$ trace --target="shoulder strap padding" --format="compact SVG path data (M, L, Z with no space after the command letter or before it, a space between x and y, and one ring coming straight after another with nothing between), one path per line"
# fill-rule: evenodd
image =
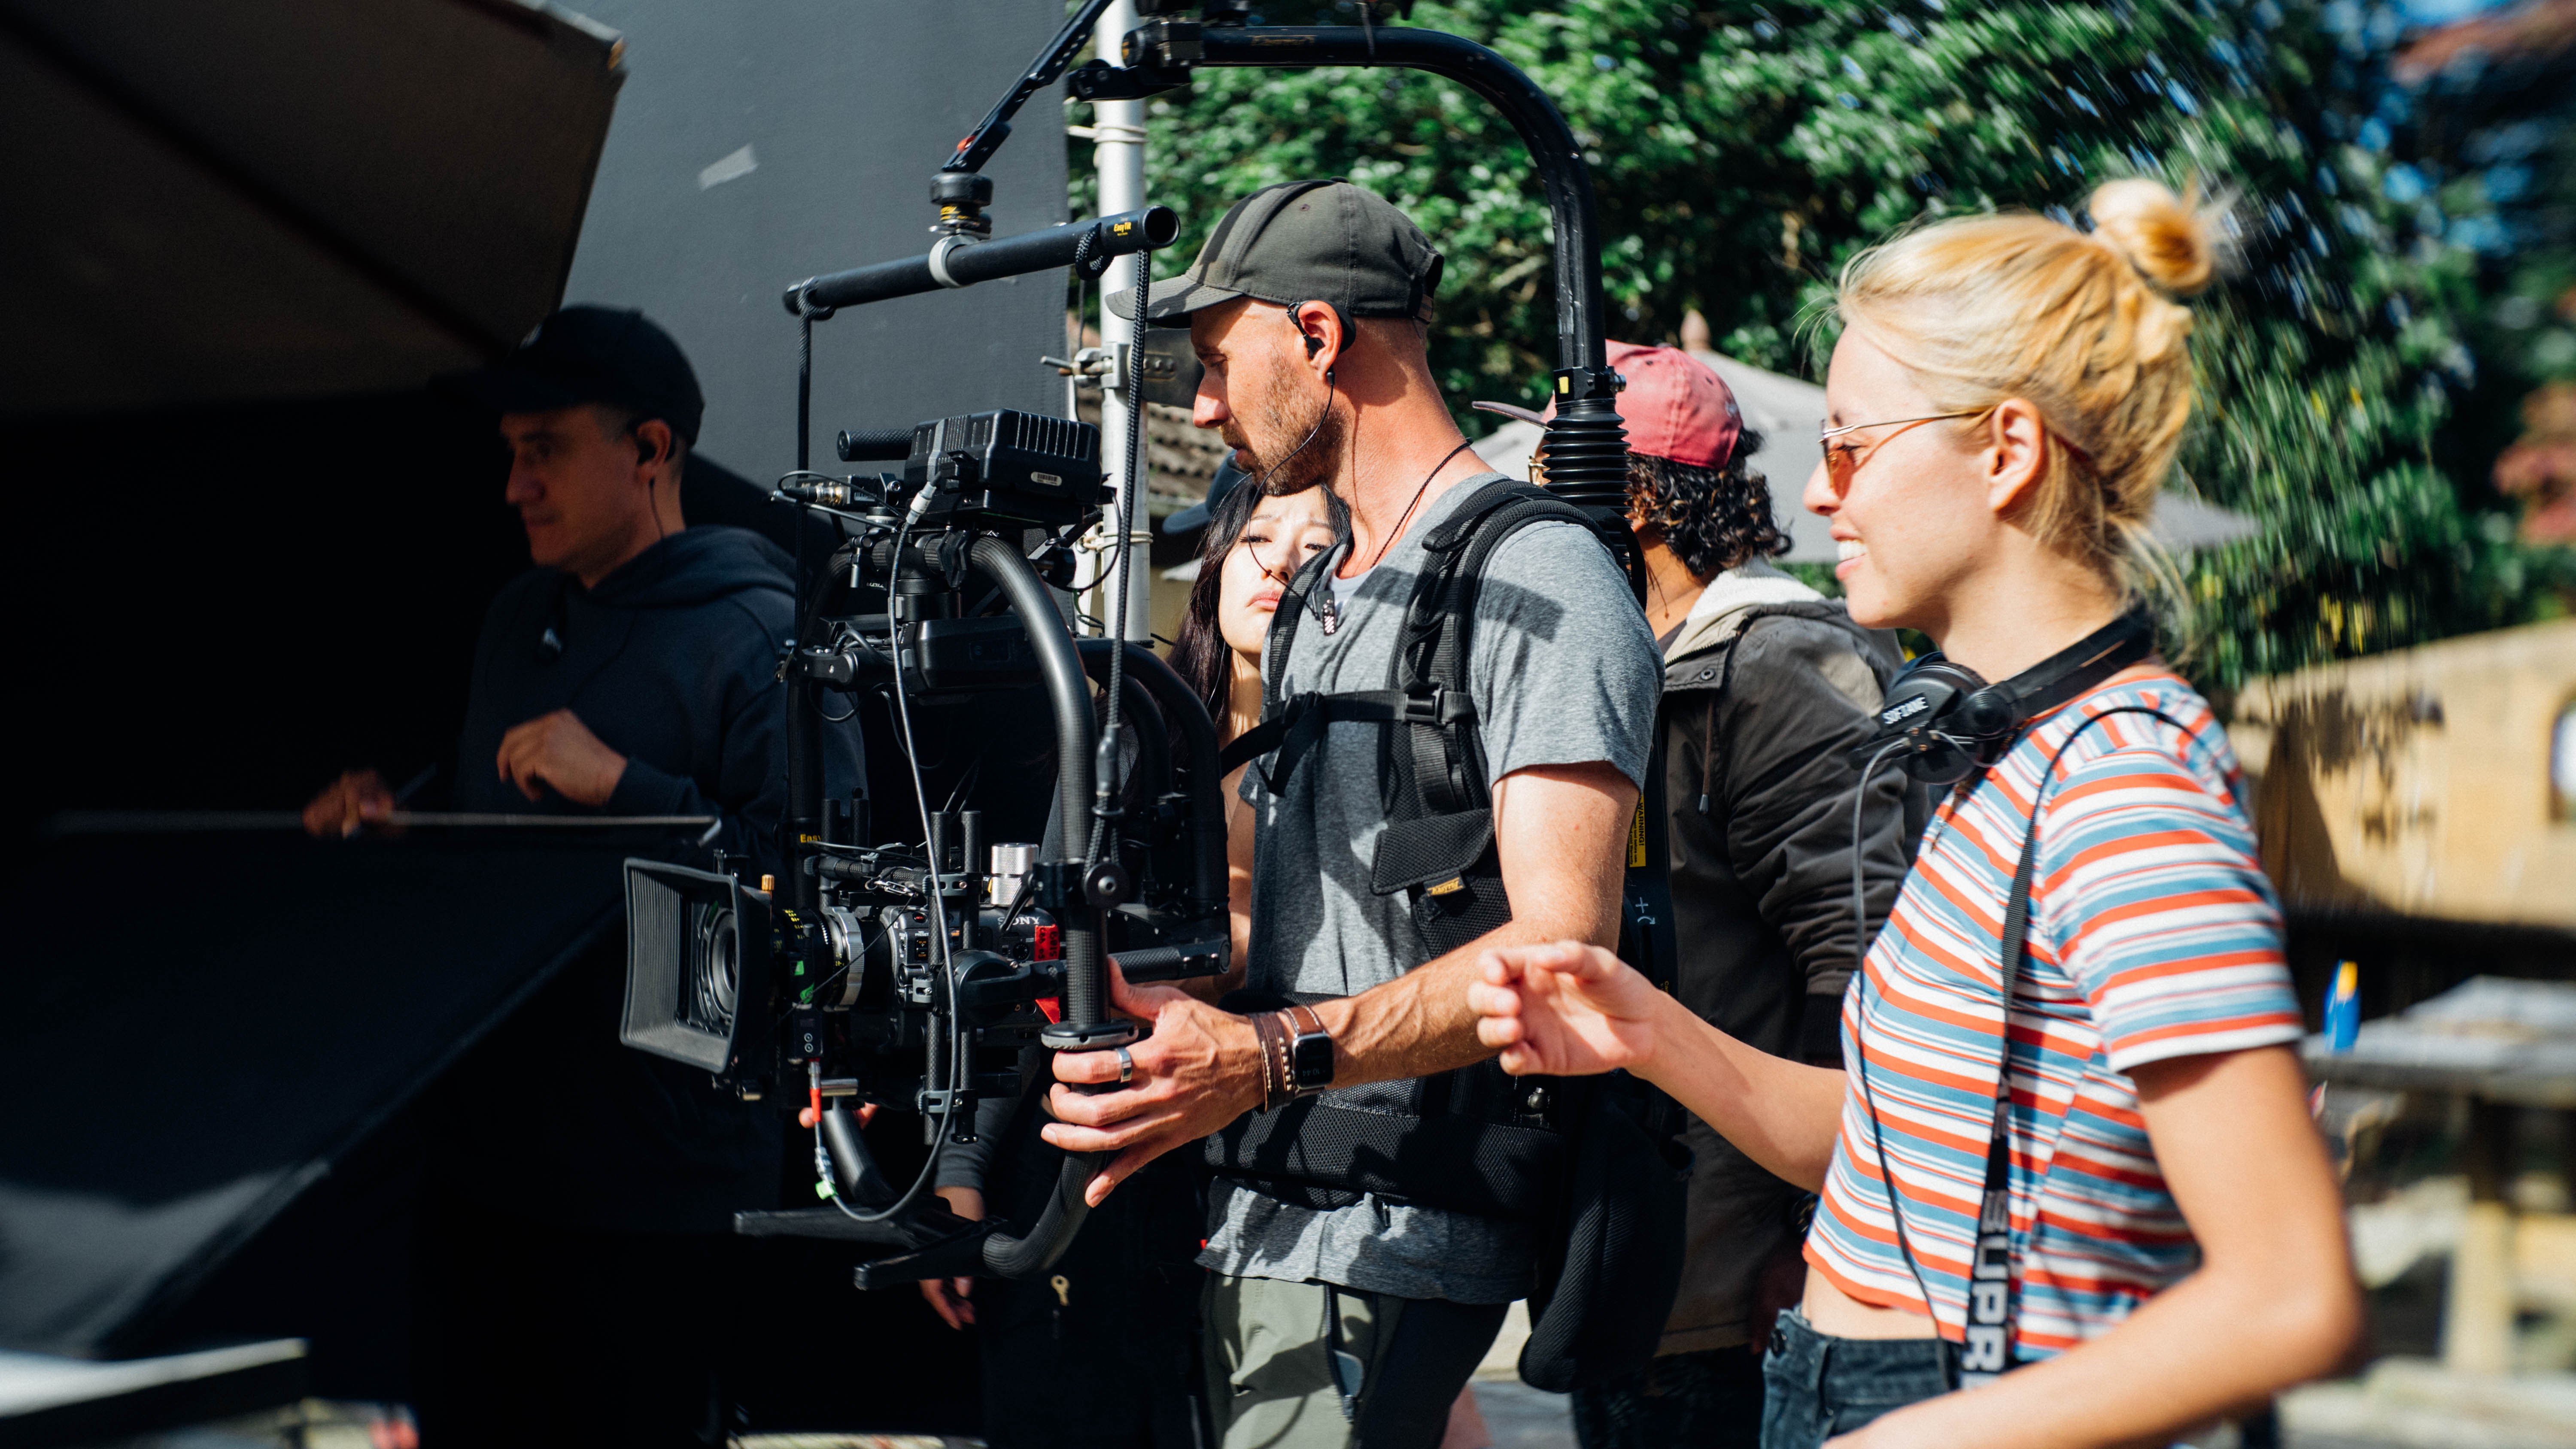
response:
M1495 548L1525 525L1564 520L1593 530L1593 520L1578 508L1534 484L1505 479L1484 485L1423 541L1428 560L1411 599L1391 683L1410 703L1407 715L1415 782L1425 815L1435 816L1482 808L1486 800L1483 756L1467 680L1474 621L1486 562Z

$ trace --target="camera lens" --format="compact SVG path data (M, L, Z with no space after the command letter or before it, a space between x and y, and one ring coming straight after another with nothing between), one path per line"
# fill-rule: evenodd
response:
M738 1005L740 971L735 913L729 906L701 905L690 941L687 965L687 1013L691 1025L718 1035L730 1032Z

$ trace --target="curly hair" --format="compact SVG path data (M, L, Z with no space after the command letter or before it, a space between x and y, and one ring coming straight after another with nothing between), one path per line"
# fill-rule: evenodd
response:
M1740 433L1733 454L1722 467L1696 466L1646 454L1630 454L1629 510L1641 529L1659 536L1695 578L1705 582L1727 569L1787 552L1791 541L1773 519L1767 478L1749 462L1765 443L1761 434L1748 428Z

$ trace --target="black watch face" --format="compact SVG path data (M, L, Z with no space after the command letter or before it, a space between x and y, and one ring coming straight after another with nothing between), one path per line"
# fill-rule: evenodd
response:
M1293 1042L1292 1063L1296 1087L1308 1089L1329 1086L1333 1078L1333 1048L1330 1036L1320 1033L1299 1035Z

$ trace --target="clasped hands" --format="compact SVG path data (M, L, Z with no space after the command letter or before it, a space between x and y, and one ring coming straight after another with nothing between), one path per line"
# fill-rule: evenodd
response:
M622 778L628 759L602 742L568 707L526 721L505 732L495 759L497 775L517 787L531 802L541 798L541 786L549 786L572 803L595 807L607 804ZM398 802L377 770L364 769L345 772L303 809L303 824L309 834L322 838L354 836L364 830L386 830Z

